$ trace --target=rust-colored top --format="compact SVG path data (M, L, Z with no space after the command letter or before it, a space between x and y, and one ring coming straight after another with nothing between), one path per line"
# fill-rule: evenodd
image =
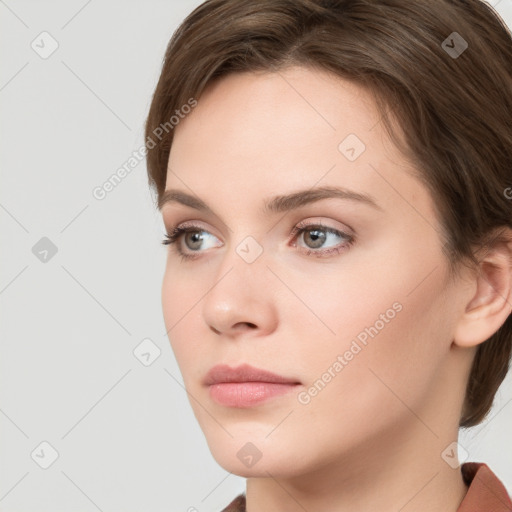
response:
M485 463L468 462L461 465L462 476L469 489L456 512L512 512L512 501L503 484ZM246 512L246 503L245 494L240 494L225 508L220 512Z

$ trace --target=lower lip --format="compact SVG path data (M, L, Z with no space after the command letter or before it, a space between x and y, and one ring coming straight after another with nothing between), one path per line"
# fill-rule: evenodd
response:
M210 385L209 388L211 398L221 405L233 407L247 408L263 402L273 397L287 393L295 389L298 384L267 383L269 382L244 382L242 383L221 383Z

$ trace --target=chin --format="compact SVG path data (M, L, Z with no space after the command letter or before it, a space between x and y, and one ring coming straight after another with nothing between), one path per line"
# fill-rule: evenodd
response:
M227 471L242 477L266 477L270 475L278 477L298 475L306 471L306 455L301 448L302 443L298 443L292 436L280 437L274 432L268 436L270 430L267 425L242 425L230 424L227 429L233 437L229 435L218 425L209 425L212 431L205 430L207 444L213 457L219 465Z
M268 449L262 452L261 458L252 464L248 461L240 461L237 455L238 450L233 447L232 451L228 452L222 450L216 451L212 450L212 454L217 463L224 469L229 472L244 478L255 477L269 477L270 475L277 478L288 477L301 474L305 471L305 467L297 465L295 456L291 456L278 447L273 450ZM304 464L303 459L300 463Z

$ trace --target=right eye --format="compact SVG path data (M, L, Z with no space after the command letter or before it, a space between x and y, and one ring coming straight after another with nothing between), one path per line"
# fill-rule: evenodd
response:
M203 245L208 242L208 236L215 238L216 237L201 227L194 224L190 225L173 227L170 231L170 233L165 233L165 239L161 242L165 245L173 245L175 251L183 258L193 258L198 256L190 253L202 252L202 249L206 249L219 246L220 245L211 242L205 246ZM184 251L182 240L183 239L186 248Z

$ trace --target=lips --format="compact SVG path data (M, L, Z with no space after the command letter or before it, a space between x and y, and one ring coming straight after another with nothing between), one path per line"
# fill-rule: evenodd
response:
M301 384L297 379L289 378L261 369L256 368L247 364L243 364L234 368L227 365L217 365L210 369L206 375L203 383L208 386L214 384L229 383L261 382L279 384Z
M296 379L285 377L265 370L256 368L247 364L243 364L234 368L227 365L217 365L210 369L202 382L208 387L210 398L222 406L234 408L248 408L256 406L269 400L289 393L302 383Z

